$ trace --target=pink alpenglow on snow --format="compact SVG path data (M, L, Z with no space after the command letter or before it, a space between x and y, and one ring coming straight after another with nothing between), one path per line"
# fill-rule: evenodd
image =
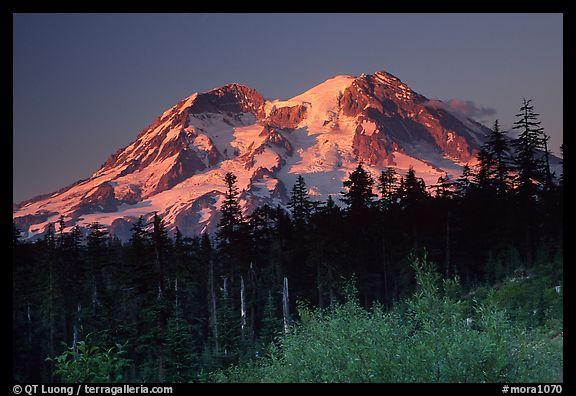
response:
M458 113L453 113L449 105L441 106L414 91L396 77L382 71L370 75L352 76L336 76L291 99L266 101L256 90L239 84L231 84L203 93L195 93L167 110L139 134L132 143L116 152L90 177L53 193L22 202L13 211L14 220L27 239L42 235L50 221L55 223L62 214L69 228L77 224L83 227L96 221L108 226L110 232L125 240L129 236L130 224L142 215L148 217L157 212L170 228L178 227L185 236L214 231L218 220L218 210L223 198L225 172L232 172L237 176L243 209L248 212L263 204L286 206L289 190L299 174L304 177L314 199L325 200L329 194L338 197L342 188L342 182L361 160L375 177L385 167L392 167L404 175L411 165L429 185L446 173L458 177L464 164L472 162L487 130L479 123Z

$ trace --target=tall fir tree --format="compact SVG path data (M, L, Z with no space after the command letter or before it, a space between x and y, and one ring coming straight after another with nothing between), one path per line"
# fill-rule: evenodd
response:
M45 253L44 258L45 267L44 269L46 277L43 289L44 322L46 327L47 339L47 352L50 357L55 356L56 350L56 340L58 337L57 323L60 317L60 311L61 289L58 287L61 279L57 259L56 243L55 228L53 223L49 223L45 232L42 245ZM53 362L48 362L48 374L51 381L54 377L54 369Z
M475 185L474 181L474 177L473 173L469 164L468 163L463 166L461 175L455 180L456 189L455 193L459 198L463 198L473 190Z
M543 146L544 139L543 134L543 129L539 120L539 115L534 112L534 107L531 103L531 100L524 99L520 111L516 116L513 129L520 130L520 135L511 142L515 151L514 155L515 169L517 173L516 181L518 193L530 200L534 198L538 188L543 182L545 178L544 173L544 163L542 157L538 152Z
M232 172L227 172L224 179L226 186L226 190L224 196L224 200L220 209L221 217L218 226L217 235L221 244L232 243L237 235L243 221L242 212L239 201L239 192L237 186L237 178Z
M356 214L363 215L372 206L373 200L376 196L373 191L374 181L369 172L364 169L362 162L360 162L355 170L349 175L348 179L343 182L343 186L347 190L342 193L343 197L342 200L347 206L348 212L352 215Z
M494 187L499 195L505 194L510 189L510 174L511 160L510 153L511 149L510 145L510 141L505 131L501 130L498 120L495 120L493 127L488 135L484 148L489 153L491 160L488 170L489 178L493 180Z
M398 185L398 176L396 171L392 168L388 167L387 169L382 171L378 179L377 187L380 193L380 199L379 201L381 209L385 210L391 207L395 202L397 197Z
M171 248L171 242L168 236L163 220L155 212L152 222L153 227L152 229L151 238L154 254L154 260L156 271L156 282L158 290L156 301L156 322L158 335L156 341L158 348L157 357L158 355L158 381L163 383L166 379L166 354L165 341L167 336L166 329L169 313L169 302L166 295L167 286L166 283L166 270L169 252Z
M515 170L517 174L516 179L516 190L520 201L517 209L521 214L519 227L524 235L524 251L526 260L530 266L533 262L535 243L536 223L535 219L536 201L541 190L546 181L545 170L545 163L540 152L543 147L543 129L536 113L530 100L524 99L513 128L520 131L519 136L513 140Z
M292 189L290 199L287 205L291 210L293 219L296 224L302 224L308 221L312 212L313 206L308 194L308 190L304 178L300 175L298 175L297 180Z
M405 177L404 177L402 186L399 192L400 198L401 203L403 207L407 207L415 205L421 202L429 196L426 190L426 186L423 179L417 177L413 167L411 165Z
M89 233L86 239L87 261L89 274L87 284L90 298L89 302L88 321L96 325L88 331L99 331L104 330L109 326L110 314L110 310L112 307L113 301L107 292L105 280L105 275L107 268L110 264L110 253L107 244L109 235L105 226L98 222L92 222L89 227Z

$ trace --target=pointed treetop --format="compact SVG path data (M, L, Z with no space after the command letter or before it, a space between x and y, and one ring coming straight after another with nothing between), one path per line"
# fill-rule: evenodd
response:
M374 194L372 189L374 184L374 181L370 173L363 168L363 163L361 160L356 169L350 174L348 179L343 182L343 186L348 190L342 193L343 195L342 201L348 206L348 210L352 212L363 211L371 206L374 198L377 194Z

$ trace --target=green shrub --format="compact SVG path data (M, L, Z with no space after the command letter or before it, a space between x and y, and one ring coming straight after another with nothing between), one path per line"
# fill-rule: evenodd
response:
M483 287L476 290L473 297L494 305L506 311L510 319L518 326L522 326L528 329L537 329L557 333L562 331L563 313L563 295L560 287L560 294L556 291L555 286L562 285L561 263L551 263L538 266L525 273L507 279L494 287Z
M129 366L130 360L123 358L122 355L125 354L125 345L118 344L112 348L104 349L94 345L90 345L85 341L81 341L76 344L76 348L70 347L57 357L46 359L55 363L55 367L54 374L58 376L64 383L83 383L106 382L122 382L124 379L122 372Z
M552 340L513 321L505 311L500 308L492 296L484 302L470 305L457 297L457 281L441 281L439 276L425 259L413 259L418 289L412 297L387 312L378 305L369 310L363 309L355 298L323 310L312 310L301 306L298 311L302 320L280 339L279 346L271 346L268 355L250 364L238 366L212 374L212 380L222 382L555 382L561 380L562 362L561 342Z

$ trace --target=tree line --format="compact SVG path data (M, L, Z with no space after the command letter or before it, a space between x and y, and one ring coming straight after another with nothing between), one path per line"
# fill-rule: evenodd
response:
M322 308L343 300L348 279L355 277L360 305L367 308L376 303L388 308L414 291L416 280L408 259L411 254L426 251L429 259L439 264L444 278L458 276L464 288L497 282L519 268L549 261L562 254L562 205L563 175L555 175L550 168L549 138L544 132L529 99L524 101L514 126L520 133L512 140L496 121L477 155L477 166L465 166L459 179L444 175L430 187L411 168L402 176L392 168L384 169L375 180L361 162L343 183L341 197L328 196L326 202L312 201L303 176L298 176L286 208L263 205L249 214L242 213L235 174L225 174L226 188L216 235L183 236L177 228L170 236L162 219L156 214L147 221L142 216L133 224L131 238L124 244L98 223L91 224L85 237L78 226L67 232L63 218L48 227L42 239L32 243L23 241L19 231L13 224L13 301L14 379L29 382L46 382L60 380L53 358L68 350L75 351L89 344L106 349L115 346L124 351L129 363L114 380L164 382L205 381L210 372L266 354L266 349L297 317L296 305L304 302Z

